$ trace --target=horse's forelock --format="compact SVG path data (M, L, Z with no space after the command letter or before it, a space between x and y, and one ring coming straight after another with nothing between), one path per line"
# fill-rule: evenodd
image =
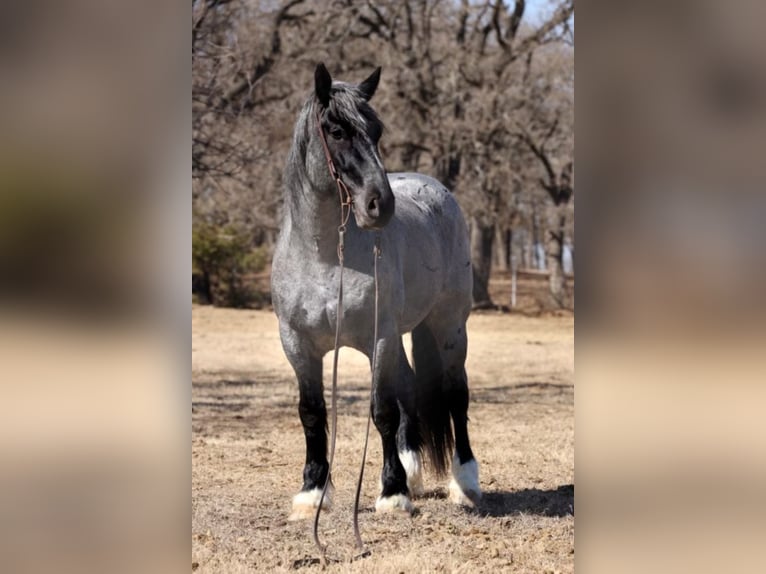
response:
M367 133L371 124L376 124L381 130L383 125L376 113L359 91L357 86L337 81L333 86L329 106L329 113L342 122L349 124L355 131Z
M362 96L355 85L342 82L335 82L332 89L329 110L330 114L342 122L346 123L358 132L371 133L372 126L377 126L378 131L382 131L384 126L377 114L374 110ZM312 136L310 127L313 123L312 119L319 104L313 95L307 101L300 113L296 125L293 138L293 151L288 158L288 163L299 171L302 167L302 162L299 158L305 155L308 143Z

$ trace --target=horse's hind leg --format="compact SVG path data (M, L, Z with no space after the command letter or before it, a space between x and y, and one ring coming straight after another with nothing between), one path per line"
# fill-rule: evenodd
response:
M419 329L429 329L431 344L435 347L433 355L438 354L443 377L441 390L446 401L454 430L454 441L455 451L452 458L451 479L449 485L450 499L457 504L473 506L482 498L478 478L478 464L471 449L467 426L468 418L469 394L465 364L467 349L466 325L463 320L448 319L449 313L435 309Z
M376 512L386 512L395 511L412 512L413 507L408 495L407 475L399 455L398 446L403 412L407 412L400 396L403 385L401 375L406 371L402 366L406 359L400 336L397 334L380 340L377 347L377 363L373 377L373 397L372 414L375 425L381 435L383 455L383 469L381 475L381 492L375 504Z
M448 399L455 433L455 452L452 463L452 476L449 486L450 499L457 504L473 506L481 499L481 491L478 479L478 464L471 449L467 430L469 394L465 369L462 365L455 365L452 369L448 369L447 376Z
M402 347L400 362L400 386L398 395L400 414L400 422L397 434L398 456L407 476L407 485L410 496L415 497L421 496L424 491L422 473L423 468L421 454L422 440L418 422L416 402L415 376Z

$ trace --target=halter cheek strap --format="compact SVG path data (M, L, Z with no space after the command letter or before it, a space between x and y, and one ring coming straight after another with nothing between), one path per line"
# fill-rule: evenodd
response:
M338 191L341 210L341 223L338 229L341 234L345 231L346 225L350 216L351 208L353 202L350 192L340 176L333 161L322 125L318 108L315 113L316 123L320 141L321 141L327 165L331 175L336 184ZM339 247L339 258L342 259L342 235Z

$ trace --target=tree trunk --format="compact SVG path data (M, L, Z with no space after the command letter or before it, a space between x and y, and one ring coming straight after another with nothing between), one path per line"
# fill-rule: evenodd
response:
M533 246L531 238L531 235L528 230L525 230L523 237L522 263L521 264L522 268L529 269L533 267Z
M488 289L491 269L495 229L495 225L487 225L474 218L471 225L471 257L473 269L473 309L480 309L495 308L495 306L490 297Z
M541 233L539 217L536 207L533 212L532 227L532 243L534 268L538 270L545 270L545 262L540 255L540 246L543 241L544 240L540 237Z
M570 251L572 267L572 274L574 274L575 264L575 256L574 245L570 243Z
M559 308L567 308L569 305L569 299L566 287L566 280L563 267L563 256L565 215L557 213L559 209L555 209L549 220L550 227L548 231L546 243L546 253L547 265L549 273L549 290L553 306Z
M199 296L203 303L212 305L214 304L212 290L211 279L208 270L198 274L192 273L192 293Z
M494 261L496 270L509 271L510 253L509 249L510 245L510 230L505 230L498 226L496 229L495 244L495 254Z
M511 309L515 309L517 302L517 260L516 256L512 252L511 259L511 305Z
M555 307L563 308L565 305L565 279L562 262L562 245L556 233L550 231L546 249L547 265L549 273L549 288L552 302Z
M403 170L406 171L417 172L420 158L420 152L417 146L411 145L406 145L402 148L400 159Z
M437 179L449 190L453 192L460 172L461 164L461 158L460 154L454 153L450 153L447 158L446 158L436 163L436 173Z

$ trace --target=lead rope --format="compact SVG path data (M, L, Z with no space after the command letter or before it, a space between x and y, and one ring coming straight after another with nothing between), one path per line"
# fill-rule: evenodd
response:
M336 443L337 427L337 376L343 308L342 304L343 290L344 248L344 239L347 223L350 216L350 200L347 189L338 178L337 182L340 199L341 215L341 223L338 228L338 247L337 252L339 264L339 281L333 363L331 401L332 416L331 421L331 441L327 475L314 519L313 530L313 536L315 544L320 551L322 565L327 566L326 547L320 543L318 532L318 524L323 502L330 483Z
M327 567L326 546L321 543L318 534L318 524L323 502L330 483L336 443L337 429L337 373L340 345L340 337L342 321L343 272L344 268L344 242L346 227L351 211L352 199L347 187L341 179L335 168L321 125L318 110L315 115L319 134L330 173L335 181L339 195L341 223L338 228L338 242L339 280L333 362L331 401L332 414L331 423L331 440L327 474L314 519L313 528L313 539L321 555L321 565ZM374 257L374 287L375 291L374 310L373 352L371 370L374 378L377 359L378 319L379 311L378 260L381 254L379 233L376 233L373 251ZM370 402L362 461L355 497L353 523L357 548L364 549L358 525L358 508L368 445L373 394L374 390L371 385ZM363 552L360 557L366 556L370 552Z
M330 172L338 188L340 207L340 224L338 228L338 244L337 253L339 264L339 277L338 298L336 312L336 322L333 363L331 401L332 414L331 423L331 440L327 474L314 519L313 530L313 536L314 542L321 554L321 562L323 566L327 566L326 546L322 545L318 535L318 524L323 502L330 483L336 443L337 429L337 369L338 365L343 308L342 304L343 290L344 248L344 241L346 226L350 216L352 201L349 191L337 173L327 145L318 112L316 116L317 126Z
M359 502L365 468L368 445L373 399L374 387L371 383L370 400L370 406L368 413L363 453L360 471L355 496L353 520L354 533L356 541L356 545L359 550L364 550L364 545L360 533L358 523ZM374 325L373 348L371 371L373 382L377 363L378 320L379 316L379 292L378 269L378 260L381 254L380 243L380 235L376 232L375 239L375 244L373 249L374 257L374 288L375 292L374 301ZM363 552L360 556L364 556L368 553Z

